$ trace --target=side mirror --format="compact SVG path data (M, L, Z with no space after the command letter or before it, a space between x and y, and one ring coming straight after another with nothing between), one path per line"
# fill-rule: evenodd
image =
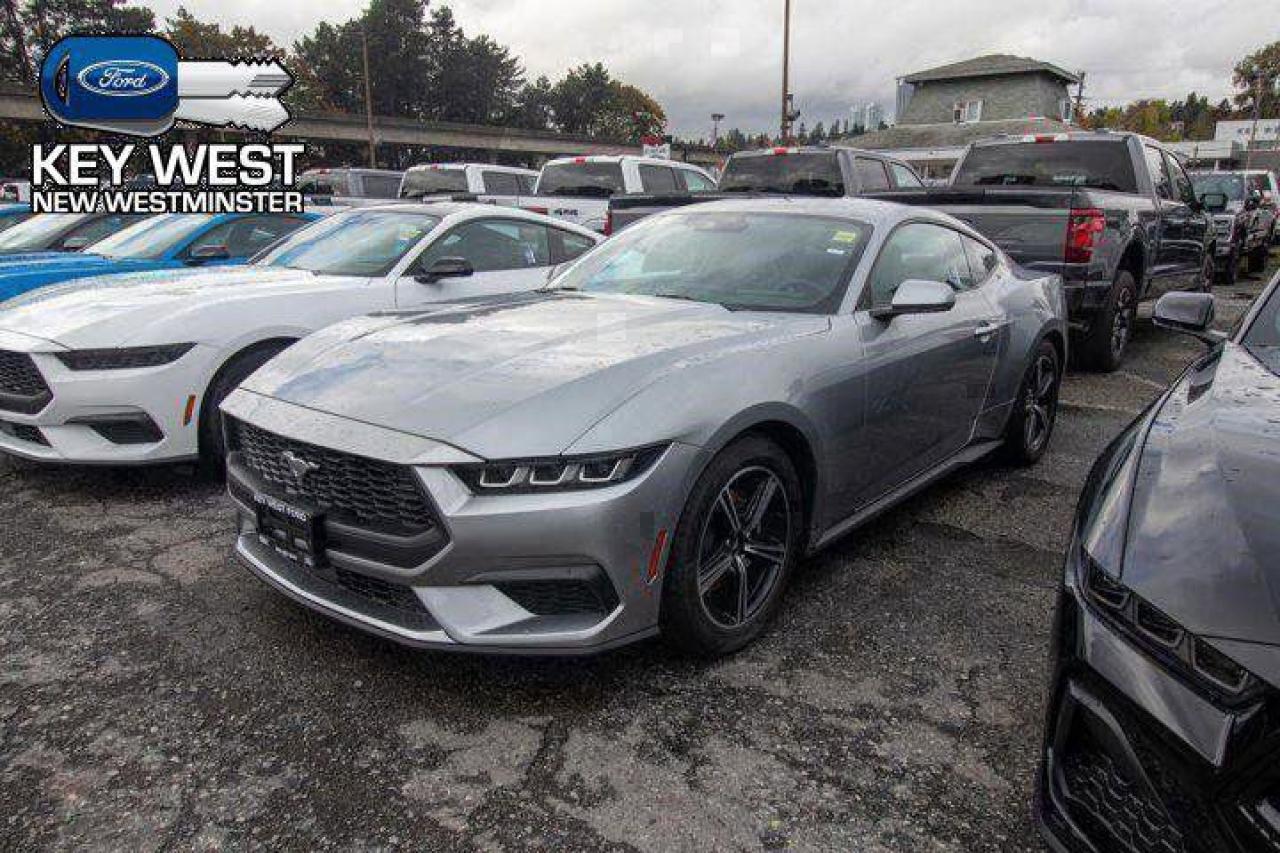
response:
M88 236L79 235L70 237L61 243L61 248L65 251L78 251L82 250L90 245L92 241Z
M423 284L432 284L446 278L471 277L475 272L474 268L470 262L464 258L458 257L441 257L432 263L429 268L414 275L414 280Z
M910 279L901 283L895 293L890 306L874 309L869 313L877 319L889 320L898 315L914 314L942 313L952 309L956 302L955 290L949 285L942 282L914 279Z
M1171 292L1161 297L1154 308L1153 323L1159 327L1191 335L1210 345L1216 345L1227 339L1226 335L1211 328L1215 317L1215 304L1212 294L1185 292Z
M1200 202L1204 209L1208 211L1220 211L1226 208L1228 201L1226 194L1219 192L1206 192L1200 196Z
M210 244L197 247L190 252L189 259L190 263L202 263L210 261L223 260L231 259L231 255L227 246L216 244Z

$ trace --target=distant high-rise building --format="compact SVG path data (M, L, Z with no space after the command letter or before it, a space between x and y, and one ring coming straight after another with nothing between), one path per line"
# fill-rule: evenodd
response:
M878 103L870 102L865 104L857 105L851 108L852 118L851 124L862 127L865 131L873 131L879 129L884 117L884 110Z

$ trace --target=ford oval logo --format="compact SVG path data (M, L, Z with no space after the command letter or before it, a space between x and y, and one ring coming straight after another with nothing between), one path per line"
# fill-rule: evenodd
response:
M112 97L136 97L148 95L163 89L171 79L169 73L156 64L140 61L109 60L94 63L81 70L76 77L84 88L96 94Z

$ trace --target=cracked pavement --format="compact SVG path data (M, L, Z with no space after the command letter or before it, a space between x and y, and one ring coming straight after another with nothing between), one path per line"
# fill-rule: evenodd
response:
M1041 721L1051 611L1076 494L1097 452L1202 349L1143 320L1124 371L1113 375L1069 374L1057 433L1045 461L1028 471L986 463L946 480L800 566L779 617L759 643L730 659L711 664L678 659L653 642L588 660L489 658L410 651L310 614L254 580L230 558L234 514L219 485L173 469L126 471L58 469L0 460L0 850L172 849L699 850L1019 851L1038 848L1029 803ZM1219 289L1219 326L1230 327L1265 282L1260 278Z

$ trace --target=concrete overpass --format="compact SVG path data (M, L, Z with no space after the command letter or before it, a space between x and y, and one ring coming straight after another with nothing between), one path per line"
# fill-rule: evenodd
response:
M378 145L398 145L483 150L495 157L500 153L546 158L571 155L641 154L641 147L626 142L596 139L549 132L492 126L423 121L407 118L375 116L373 120L373 134ZM295 114L289 123L275 133L277 137L306 140L368 143L368 130L364 115L317 112ZM0 119L11 121L49 121L35 92L12 84L0 84ZM677 147L673 152L674 158L704 165L719 163L720 155L710 149Z

